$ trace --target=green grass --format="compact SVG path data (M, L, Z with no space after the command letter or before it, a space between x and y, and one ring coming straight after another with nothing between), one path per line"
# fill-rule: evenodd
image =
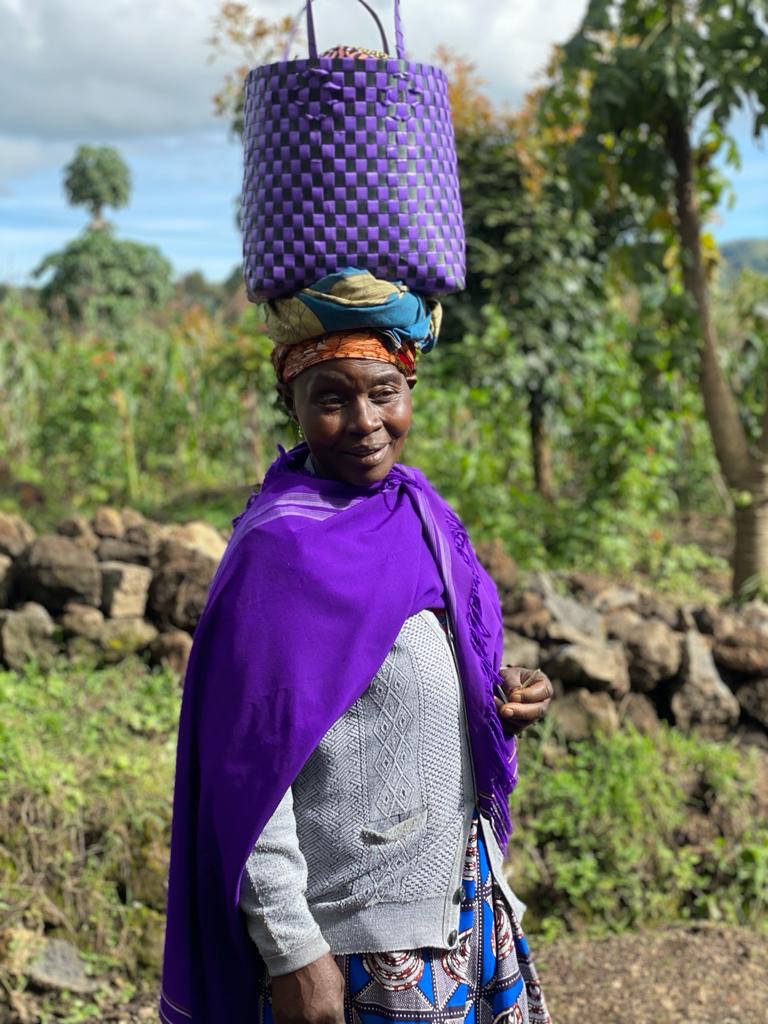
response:
M179 702L179 680L133 659L109 668L64 665L46 673L31 666L22 674L0 673L0 928L20 926L68 938L83 952L96 975L125 1000L139 987L155 985L160 962L176 726ZM729 746L709 743L664 729L654 740L628 731L565 748L547 726L521 740L521 783L512 800L517 826L510 850L513 887L529 905L526 929L549 939L567 931L605 932L688 918L704 918L764 926L768 915L768 795L758 802L758 761ZM91 998L51 996L51 1016L70 1024L100 1016L94 1010L107 989ZM17 986L23 983L0 972L0 982Z
M511 845L511 880L530 907L526 926L551 938L567 930L614 931L682 919L701 918L768 927L768 775L763 767L762 799L758 798L758 752L748 755L732 746L712 743L664 727L654 739L628 728L610 738L598 738L566 749L554 742L549 725L521 741L521 782L511 802L518 826Z

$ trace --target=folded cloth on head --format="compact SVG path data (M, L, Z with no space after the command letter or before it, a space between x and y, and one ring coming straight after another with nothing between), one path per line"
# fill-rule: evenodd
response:
M363 329L373 329L387 340L395 351L410 343L421 351L428 352L436 343L442 317L442 308L437 300L423 298L402 284L379 280L366 271L348 268L328 276L290 297L271 300L267 305L266 322L267 332L275 344L280 346L291 345L332 332Z

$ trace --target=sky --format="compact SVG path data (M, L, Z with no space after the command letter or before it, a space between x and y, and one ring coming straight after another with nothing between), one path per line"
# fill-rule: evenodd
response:
M86 210L67 207L62 187L62 169L80 143L117 146L130 168L134 190L127 209L106 212L120 236L160 246L178 275L197 269L216 281L227 276L240 259L240 240L234 224L234 201L241 185L241 152L224 122L213 114L212 98L228 69L241 62L237 55L212 60L210 37L219 0L0 0L0 281L23 284L44 255L63 246L87 224ZM428 61L438 42L476 62L494 99L515 107L527 90L536 85L553 44L565 41L578 25L587 0L402 0L408 52L413 59ZM734 125L743 155L743 169L733 176L736 200L732 208L723 210L714 231L719 240L768 236L768 152L750 141L745 120ZM321 50L341 41L377 47L377 31L367 12L353 0L315 0L315 18ZM268 18L297 13L300 0L248 0L251 11ZM387 28L392 26L392 0L371 0Z

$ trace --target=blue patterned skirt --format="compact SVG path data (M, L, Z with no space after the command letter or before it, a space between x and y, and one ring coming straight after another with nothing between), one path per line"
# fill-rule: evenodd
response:
M458 943L452 950L430 948L408 951L338 955L335 959L345 979L345 1018L348 1024L446 1024L465 1021L474 1024L552 1024L523 931L517 918L493 878L483 836L474 817L467 847L463 875L464 900L461 906ZM257 1016L257 1024L273 1024L268 983Z

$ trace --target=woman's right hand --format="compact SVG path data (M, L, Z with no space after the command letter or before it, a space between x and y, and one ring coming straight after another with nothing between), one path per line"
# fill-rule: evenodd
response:
M329 953L299 970L273 978L271 983L273 1016L276 1024L345 1024L344 1011L344 982L343 977L332 955Z

